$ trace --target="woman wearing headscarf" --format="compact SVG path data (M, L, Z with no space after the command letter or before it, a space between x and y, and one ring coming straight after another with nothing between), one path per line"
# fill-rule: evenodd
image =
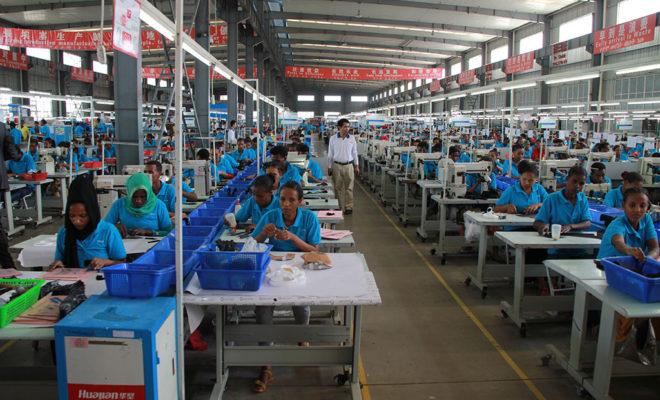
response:
M143 173L137 173L130 177L126 182L127 190L127 196L116 200L113 204L105 218L106 221L115 225L123 237L130 235L135 236L163 236L171 231L172 225L166 205L153 193L151 181L149 177Z
M96 192L91 180L87 174L77 177L70 185L66 208L65 225L58 231L56 244L55 261L50 265L51 269L60 267L79 268L91 268L98 269L122 262L126 257L126 252L119 231L111 224L101 220L99 207Z

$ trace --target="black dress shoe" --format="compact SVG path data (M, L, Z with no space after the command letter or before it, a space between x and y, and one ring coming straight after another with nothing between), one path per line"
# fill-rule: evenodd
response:
M345 215L349 215L352 214L353 210L351 209L346 209L344 212Z

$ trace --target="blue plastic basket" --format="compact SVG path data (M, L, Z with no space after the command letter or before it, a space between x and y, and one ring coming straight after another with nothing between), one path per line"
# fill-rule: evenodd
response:
M660 278L649 278L641 274L642 264L632 257L626 256L624 257L617 257L605 258L601 260L602 264L604 268L608 285L644 303L651 303L660 302ZM628 267L628 268L620 266L619 263Z
M207 238L203 237L199 237L191 236L185 237L184 235L183 240L183 250L196 250L208 243ZM175 250L175 246L176 240L174 236L168 236L160 242L158 246L154 249L163 250Z
M241 252L242 245L237 245L237 251L232 252L222 251L214 251L214 245L210 245L205 249L201 249L196 252L199 257L199 262L201 267L207 269L220 269L243 270L255 270L264 264L264 259L270 259L269 254L272 249L273 245L267 245L267 249L263 252Z
M209 226L193 226L187 225L189 226L183 226L183 236L186 237L192 236L199 237L203 237L207 238L215 233L217 227Z
M250 270L218 269L214 268L208 269L201 266L194 269L197 274L202 288L208 290L256 291L258 291L264 279L270 261L270 257L264 257L263 262L258 269Z
M175 270L174 266L154 265L118 264L101 269L104 275L107 291L110 296L119 297L144 298L154 297L168 290L171 284L175 279Z
M225 210L220 209L216 208L199 208L197 216L201 217L218 218L223 218L225 213L226 213Z
M222 218L209 217L190 216L189 219L189 226L204 226L215 227L225 222Z
M154 248L134 261L134 264L149 265L175 266L175 251L170 249ZM183 254L184 268L184 275L187 275L199 262L199 257L191 250L184 250Z

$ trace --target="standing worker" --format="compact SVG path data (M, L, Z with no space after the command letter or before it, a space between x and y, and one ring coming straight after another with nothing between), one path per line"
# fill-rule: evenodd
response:
M359 175L359 165L356 140L353 135L349 135L350 122L347 119L343 118L337 122L339 133L330 137L328 151L328 175L332 176L334 189L337 194L339 205L343 212L348 215L352 214L353 208L353 191L355 175Z
M11 130L10 131L10 135L12 139L14 145L19 146L21 145L22 139L22 134L21 130L16 127L16 123L12 120L9 125L10 125Z
M232 146L237 144L236 130L237 124L236 120L231 120L228 128L226 134L226 142L228 146L228 148L232 148L234 147Z
M6 171L5 160L11 160L18 161L20 157L16 150L16 146L12 142L12 140L7 131L4 123L0 123L0 194L4 194L5 191L9 190L8 176ZM14 268L14 262L8 247L8 239L6 233L0 224L0 267L5 268ZM11 205L6 205L4 206L8 207Z

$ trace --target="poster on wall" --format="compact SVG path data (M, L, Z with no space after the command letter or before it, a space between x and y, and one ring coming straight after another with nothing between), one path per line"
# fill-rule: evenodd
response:
M444 68L421 68L405 69L387 68L383 69L369 68L361 68L339 67L334 68L324 67L302 66L285 66L285 74L287 78L319 79L336 80L364 81L373 80L404 80L427 79L441 79Z
M504 73L508 75L525 71L533 68L534 60L534 52L532 51L509 58L505 62Z
M656 14L652 14L647 16L609 27L594 33L593 47L593 54L599 54L652 41L653 41L656 24Z
M129 56L136 58L141 50L140 45L141 34L140 25L140 0L114 0L113 35L113 48Z
M441 81L439 80L434 80L430 83L429 88L429 89L431 93L436 92L441 90Z
M460 73L458 77L458 84L460 85L464 85L469 84L473 82L476 76L476 70L468 70L470 71L465 71Z
M560 42L562 43L557 43L553 45L552 61L552 65L555 66L563 65L567 64L567 60L568 42Z
M12 52L4 50L0 50L0 67L19 70L28 70L28 58L26 54Z
M92 70L85 69L73 67L71 67L71 79L74 80L89 83L93 83L94 81L94 71Z

